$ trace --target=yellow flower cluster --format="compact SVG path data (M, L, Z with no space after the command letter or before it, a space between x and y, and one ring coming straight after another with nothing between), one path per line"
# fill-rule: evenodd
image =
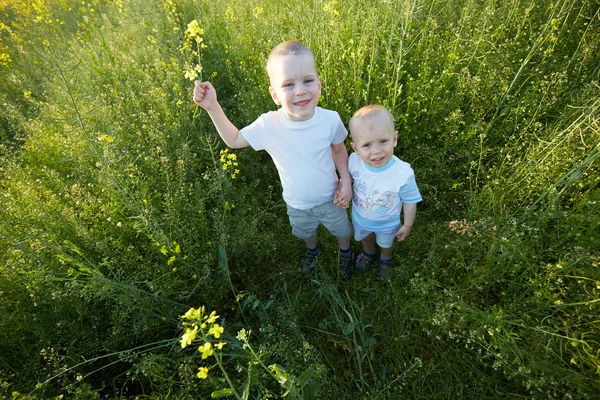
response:
M204 342L198 347L198 351L201 355L201 359L205 359L214 354L214 348L221 350L226 343L221 341L214 344L211 342L209 336L211 336L215 339L219 339L224 332L224 328L217 323L219 317L214 310L208 316L205 312L204 306L197 308L191 308L180 318L185 321L181 324L186 327L185 331L180 340L181 347L184 348L192 344L200 334L200 341ZM204 367L200 367L196 377L203 379L207 379L209 368Z
M204 34L204 30L200 28L199 24L198 24L197 20L193 20L188 24L186 32L185 32L187 37L191 39L195 39L199 42L202 42L203 40L201 36Z
M225 171L231 170L231 179L235 179L239 172L237 158L236 154L229 153L228 149L220 150L220 161L222 165L222 169Z
M201 65L199 64L194 65L196 66L190 67L185 71L185 78L193 81L200 77L203 70Z
M114 138L112 136L103 134L104 135L102 135L98 137L98 141L106 143L112 143L114 142Z
M167 262L168 265L170 266L177 261L177 259L181 252L181 246L176 241L172 241L172 246L168 249L166 245L163 245L160 250L160 251L163 255L168 256L170 252L171 253L172 253ZM187 256L183 256L183 260L187 260ZM177 269L175 266L173 270L174 273Z
M333 26L335 25L335 18L339 17L340 13L336 7L337 3L337 0L330 0L323 8L324 11L332 18L330 21L330 25Z
M186 65L185 78L191 80L201 79L201 75L203 70L200 60L202 50L207 47L204 43L202 35L204 34L204 30L198 24L197 20L192 20L187 26L187 28L184 34L187 39L196 43L196 50L193 50L188 41L182 45L181 51L186 52L190 51L191 54L198 57L198 63L192 66Z
M2 36L0 36L0 66L8 66L11 60L11 59L8 46L5 46L2 42ZM9 26L0 21L0 32L5 31L10 35L12 32Z
M253 15L255 19L260 19L261 15L262 14L264 13L264 9L261 7L255 7L253 10Z

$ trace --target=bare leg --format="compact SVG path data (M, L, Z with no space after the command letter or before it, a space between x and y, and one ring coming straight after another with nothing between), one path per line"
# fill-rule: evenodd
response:
M337 240L341 250L345 251L349 249L350 247L350 238L348 237L343 238L341 237L337 237Z
M381 255L385 257L392 257L393 251L393 247L389 247L391 248L381 248Z
M372 232L361 241L363 249L368 253L372 253L375 252L375 242L376 238L375 233Z
M308 249L315 249L317 246L317 236L315 235L312 236L306 239L304 239L306 245Z

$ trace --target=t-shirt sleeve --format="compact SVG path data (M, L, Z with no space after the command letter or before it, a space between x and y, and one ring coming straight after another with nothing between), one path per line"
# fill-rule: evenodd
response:
M357 157L355 153L351 153L349 154L348 163L348 169L352 179L354 179L354 174L356 173L357 163Z
M254 150L265 150L265 145L264 141L266 137L265 133L265 115L262 115L251 124L241 129L240 132L244 138L250 145Z
M343 123L337 111L335 114L336 118L336 122L334 123L338 126L335 126L335 133L332 142L332 144L338 144L344 142L348 134L348 132Z
M414 174L411 174L407 179L404 185L400 187L399 195L403 203L412 204L420 202L422 199L421 195L417 186Z

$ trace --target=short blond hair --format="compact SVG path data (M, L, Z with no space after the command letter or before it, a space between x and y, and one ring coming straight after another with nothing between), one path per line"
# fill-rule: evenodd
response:
M385 123L390 125L388 127L393 134L394 130L394 124L393 117L390 111L386 108L380 105L375 104L371 104L363 107L356 111L353 115L349 122L349 128L352 138L354 139L356 132L358 123L363 122L367 123L371 121L380 116L384 118Z
M285 41L280 43L272 49L268 57L266 66L268 74L269 72L270 66L275 58L284 56L295 55L309 55L312 59L315 65L315 71L316 69L316 59L313 52L301 42L293 40Z

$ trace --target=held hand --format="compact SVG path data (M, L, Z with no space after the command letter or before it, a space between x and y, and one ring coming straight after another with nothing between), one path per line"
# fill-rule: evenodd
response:
M345 209L349 207L349 202L348 198L345 198L340 190L336 190L334 197L333 203L337 206Z
M403 226L402 226L396 234L396 237L399 242L401 242L405 240L405 239L409 237L412 231L412 227L410 227L405 225Z
M341 197L345 200L345 204L346 204L344 208L348 208L350 200L352 197L352 188L351 184L342 180L338 185L338 190L341 194Z
M193 97L194 102L199 106L203 108L208 111L210 111L210 109L217 101L216 91L210 82L201 82L196 79Z

